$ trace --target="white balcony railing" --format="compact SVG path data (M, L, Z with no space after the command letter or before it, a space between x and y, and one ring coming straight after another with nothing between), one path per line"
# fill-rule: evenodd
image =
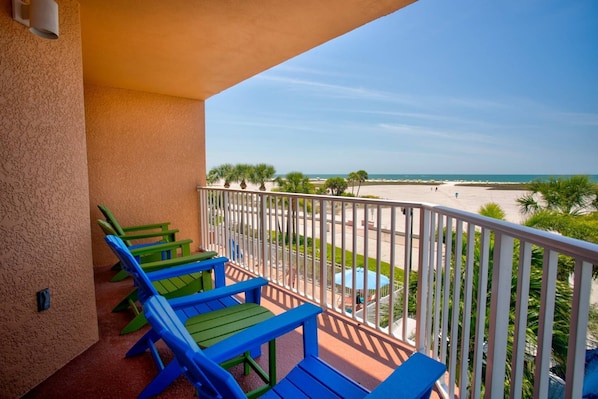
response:
M447 365L448 372L442 387L448 397L498 398L555 397L560 389L566 398L581 398L583 383L593 265L598 264L598 245L561 236L449 208L422 203L237 190L199 187L202 248L217 250L245 268L334 312L338 312L413 346L416 350L432 355ZM572 277L563 284L563 262L573 265ZM555 333L554 323L567 323L568 337ZM372 273L358 274L359 267L369 269Z

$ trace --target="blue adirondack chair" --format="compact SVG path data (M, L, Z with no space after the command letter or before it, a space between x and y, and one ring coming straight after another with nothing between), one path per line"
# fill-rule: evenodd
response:
M167 278L157 278L152 284L156 291L168 298L175 298L185 296L208 290L213 289L212 275L209 269L212 264L206 264L207 270L200 270L196 271L192 270L185 274L177 272L177 275ZM129 309L133 311L134 316L121 331L121 335L137 331L146 325L147 321L141 309L137 305L139 291L139 287L135 286L132 290L119 301L112 311L116 313ZM143 269L149 272L206 261L214 258L217 253L213 252L207 253L208 252L179 257L162 261L152 262L143 264ZM142 248L141 251L160 250L163 246L165 247L173 243L166 243L149 248ZM227 258L218 258L217 265L223 264L227 262ZM139 250L131 253L139 253Z
M231 260L234 261L240 262L242 260L243 256L238 244L231 238L229 241L230 248L231 254Z
M130 249L156 244L154 243L172 242L176 240L176 234L179 230L169 228L170 222L164 222L149 224L130 226L122 226L107 206L99 203L98 207L106 220L97 220L106 235L116 235L122 238ZM111 269L118 272L111 281L119 281L127 277L126 273L121 271L121 266L119 261ZM144 261L148 262L160 260L155 254L149 254ZM138 242L143 239L143 243L134 244L134 242ZM163 257L162 260L166 259L168 257Z
M214 399L244 399L251 396L244 393L232 375L217 363L223 359L249 346L270 342L276 338L301 326L303 327L304 359L292 369L290 373L260 398L277 398L300 399L304 398L333 399L351 399L428 398L435 383L446 371L446 366L420 353L416 353L400 366L384 381L370 393L361 386L318 358L317 327L317 316L322 309L312 304L305 304L269 319L215 345L203 350L198 347L178 318L166 299L156 295L145 302L144 307L147 317L154 330L159 334L174 353L176 359L184 368L186 377L195 387L198 393L198 397Z
M191 254L190 247L192 240L180 240L171 242L157 242L139 245L127 245L128 249L144 270L153 271L189 263L206 260L217 256L217 252L211 251ZM181 275L164 280L155 282L154 286L161 295L171 298L188 295L212 288L211 275L207 272L200 272ZM129 309L136 315L121 331L122 335L136 331L148 324L141 310L136 303L138 299L138 289L136 287L119 301L112 311L119 312ZM111 226L105 220L97 220L98 223L106 235L117 235ZM123 268L117 275L123 274L128 277L129 273ZM124 238L119 236L126 245ZM154 259L162 259L157 261Z
M168 260L178 255L185 256L191 255L190 246L193 240L185 240L175 241L173 232L179 230L171 230L147 233L123 234L118 234L112 224L105 220L98 219L97 223L105 235L112 235L119 236L136 257L140 263L144 263ZM111 268L118 272L110 281L116 282L124 279L129 276L122 268L119 261ZM149 238L159 239L158 241L134 243L139 240L145 240ZM156 245L166 244L167 243L177 243L169 245L162 245L160 251L156 250ZM146 249L154 248L150 250Z
M208 347L241 331L273 316L272 312L259 305L261 297L261 288L268 284L264 278L255 278L229 286L225 285L224 267L229 259L222 257L147 273L143 270L120 238L115 236L108 236L104 239L120 260L123 268L131 274L137 286L139 302L143 303L152 296L159 295L154 286L155 281L172 278L179 275L212 270L214 275L214 288L205 292L168 300L181 322L193 337L194 342L201 347ZM176 360L165 366L154 344L162 337L151 328L127 353L127 358L149 351L152 355L160 371L158 375L144 390L139 397L145 398L159 393L175 379L182 374L183 370ZM273 384L276 380L276 365L274 356L269 359L269 370L267 374L253 359L260 355L260 346L245 347L239 353L231 353L227 359L222 359L224 368L243 362L246 374L253 369L266 384ZM244 294L245 302L241 303L233 296ZM270 346L274 348L274 341Z

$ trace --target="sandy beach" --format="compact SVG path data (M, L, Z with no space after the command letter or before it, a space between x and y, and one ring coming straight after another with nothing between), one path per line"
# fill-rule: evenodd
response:
M475 186L458 186L456 182L448 182L437 186L419 185L370 185L361 187L359 192L360 196L373 195L384 199L423 202L450 207L474 213L478 213L481 207L489 203L494 202L501 206L506 215L506 220L518 224L524 219L520 213L516 199L526 194L525 190L496 190L488 188Z
M422 202L450 207L478 214L479 209L486 204L493 202L501 206L506 216L507 221L520 224L524 218L520 213L516 199L526 194L525 190L502 190L485 187L462 185L458 182L446 182L437 185L409 184L384 184L376 185L369 181L369 185L362 186L359 192L360 197L370 195L389 200ZM252 190L257 190L258 186L250 184L247 189ZM269 192L274 184L270 182L265 185ZM233 184L231 188L238 189L237 184ZM351 192L351 187L346 191Z

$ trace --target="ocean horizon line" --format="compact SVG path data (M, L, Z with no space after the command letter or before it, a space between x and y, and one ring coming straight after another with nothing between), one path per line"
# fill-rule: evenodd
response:
M479 183L528 183L537 180L545 180L551 177L559 177L566 178L581 175L589 176L592 181L598 183L598 175L592 174L382 174L368 173L368 181L393 181L434 182L444 182L449 181ZM304 175L313 180L325 180L329 178L336 177L348 178L348 174L305 173Z

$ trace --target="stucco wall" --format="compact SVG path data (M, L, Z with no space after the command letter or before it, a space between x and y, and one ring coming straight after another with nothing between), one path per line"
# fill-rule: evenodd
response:
M102 203L108 206L123 226L169 221L171 226L180 230L178 237L193 239L195 251L199 244L199 215L197 185L205 182L205 133L204 102L148 93L89 85L85 85L85 102L92 230L93 258L95 265L105 265L115 260L103 240L104 235L95 222L101 215L96 205Z
M54 41L37 38L24 26L11 19L11 0L0 0L0 316L0 398L20 397L97 341L98 335L92 264L83 94L79 8L77 1L59 0L61 37ZM51 289L51 308L37 313L36 292L47 287Z

